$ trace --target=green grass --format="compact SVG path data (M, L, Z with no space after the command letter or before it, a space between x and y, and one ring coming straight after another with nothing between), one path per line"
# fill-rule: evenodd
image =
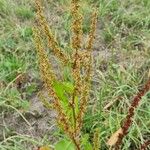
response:
M97 4L99 12L99 19L97 32L96 45L97 53L95 59L95 67L94 67L96 74L93 79L93 83L88 111L85 117L84 122L83 133L88 134L91 139L96 126L100 128L100 138L102 150L108 148L106 144L108 139L120 126L127 113L130 104L135 94L148 78L150 51L150 0L132 0L128 1L114 0L99 0L95 1L89 0L88 1L84 0L82 3L82 10L86 18L84 22L83 28L85 36L88 33L90 21L89 22L90 4ZM18 74L26 74L32 76L35 80L40 78L37 67L37 61L35 53L35 49L32 40L32 27L34 23L33 19L35 17L33 1L26 0L23 2L12 0L0 0L0 81L0 104L3 109L0 112L2 114L10 110L4 107L5 104L9 105L17 109L24 109L28 110L29 105L28 101L31 99L22 99L20 91L14 86L15 80ZM150 135L150 120L149 122L150 114L149 104L150 102L150 92L144 96L135 114L134 121L129 133L124 140L122 150L132 149L131 146L137 149L141 143ZM55 30L61 45L67 49L70 32L70 12L64 9L69 5L69 1L65 0L60 0L56 3L54 2L46 4L46 14L50 22ZM37 140L31 139L31 141L19 134L14 137L7 137L9 140L0 141L0 149L5 150L20 150L25 148L25 143L30 143L29 145L35 146L39 145ZM37 82L34 82L29 85L25 91L25 94L31 96L35 91ZM104 110L104 106L113 101L115 101L109 110ZM66 72L66 79L68 77Z
M15 136L10 136L10 137L5 139L4 141L0 142L0 149L3 150L22 150L24 149L33 150L34 147L44 145L46 144L50 146L51 148L52 146L44 139L46 138L44 138L40 140L33 139L32 137L24 135L13 135ZM29 145L32 145L32 147L29 147Z
M100 84L99 88L92 92L96 94L93 96L97 98L92 102L91 110L89 108L89 112L85 118L85 128L84 126L85 131L91 132L93 128L99 127L101 132L100 134L101 144L102 147L105 148L105 142L107 141L108 135L112 134L120 128L120 123L122 122L126 115L131 102L134 96L138 90L138 88L142 83L145 77L140 73L139 72L141 68L139 69L135 69L134 65L128 66L128 69L121 68L124 66L120 66L111 62L110 61L109 67L107 72L104 72L97 70L98 75L98 79L96 80L102 81L98 84ZM128 143L130 142L138 148L140 143L144 140L144 135L150 133L150 129L148 127L150 123L149 119L150 115L148 103L149 103L149 99L148 95L144 96L140 105L135 114L133 125L130 130L129 134L127 136L124 141L124 145L123 149L129 149L130 144ZM109 110L105 110L103 109L107 104L111 102L111 101L115 101ZM92 113L92 108L94 104L95 106L93 115L91 115Z
M29 19L33 18L34 14L32 10L24 6L20 6L16 9L16 13L17 17L21 18L22 20Z

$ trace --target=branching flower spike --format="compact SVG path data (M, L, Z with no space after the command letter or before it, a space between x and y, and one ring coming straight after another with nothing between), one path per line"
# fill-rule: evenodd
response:
M132 124L132 120L134 116L136 108L139 106L139 103L144 95L150 90L150 79L149 79L143 88L143 89L140 90L134 98L132 103L131 104L130 109L129 107L128 113L122 126L123 133L118 135L120 136L119 137L117 142L115 146L115 149L118 150L119 150L122 143L123 138L128 134L128 131L130 127Z
M49 27L48 22L47 23L45 16L44 18L43 11L41 5L41 0L36 0L35 2L37 10L37 20L40 26L40 28L43 32L47 38L48 47L52 50L55 55L65 64L69 62L69 58L68 57L62 50L58 45L58 43L55 39L51 30Z
M33 28L35 45L37 50L38 59L41 76L48 94L53 100L51 103L47 100L43 99L42 102L50 108L53 108L57 113L57 121L59 126L64 132L73 142L77 150L81 150L81 130L83 122L83 118L86 111L87 106L88 102L90 89L92 73L92 48L95 36L96 27L97 21L97 11L94 11L91 17L91 28L89 34L88 40L86 46L83 51L82 45L83 35L82 27L83 21L83 17L80 11L80 0L72 0L71 5L72 23L71 27L72 31L70 49L72 49L72 54L67 54L60 46L53 34L52 31L47 22L41 5L41 0L37 0L35 1L37 12L37 25ZM57 75L53 66L50 62L46 50L48 48L51 50L54 56L66 67L70 68L71 81L65 81L65 79L58 79ZM96 134L95 140L97 136Z

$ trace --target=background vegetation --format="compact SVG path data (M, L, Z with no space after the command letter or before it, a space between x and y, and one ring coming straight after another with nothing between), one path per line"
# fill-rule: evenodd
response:
M93 132L96 127L100 127L100 144L102 150L108 149L106 142L113 133L120 128L120 124L125 117L129 106L134 96L143 84L150 77L149 72L150 58L150 0L82 0L82 7L85 17L83 26L85 38L89 29L89 16L91 5L97 5L99 12L99 18L93 55L95 60L94 63L95 74L92 83L93 83L88 111L84 119L85 124L82 130L86 138L92 139ZM35 49L32 39L32 28L34 23L35 13L34 1L30 0L0 0L0 149L5 150L19 150L26 149L31 150L41 145L54 144L56 139L52 137L63 138L63 135L55 128L54 116L54 112L47 112L39 101L37 95L38 91L42 89L42 83L40 80ZM50 24L55 30L55 34L60 42L61 46L67 50L67 43L70 33L70 23L69 0L58 0L57 2L53 0L44 0L45 12ZM150 101L150 93L148 93L143 98L137 111L130 132L124 140L123 150L135 149L146 140L150 139L150 111L149 107ZM66 71L66 79L67 77L67 69Z

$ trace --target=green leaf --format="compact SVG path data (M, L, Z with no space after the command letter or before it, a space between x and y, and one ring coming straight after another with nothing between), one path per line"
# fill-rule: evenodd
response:
M68 93L72 94L74 89L74 87L72 83L70 82L63 82L62 85L65 91Z
M53 87L56 93L60 100L61 105L66 114L72 123L73 125L74 121L73 112L71 108L70 107L69 102L69 98L68 100L69 96L73 93L74 88L72 83L70 82L64 82L54 81L53 83ZM75 113L77 114L79 112L78 99L79 98L75 97Z
M56 94L59 98L59 99L64 111L66 112L68 116L70 116L70 112L68 111L70 111L69 106L69 100L65 91L64 87L62 83L58 81L54 81L53 83L53 87L56 93Z
M61 100L67 104L68 102L68 98L64 95L65 93L65 91L61 82L55 81L53 83L53 87L56 93L60 100Z
M63 106L64 107L68 107L69 101L67 95L68 94L74 93L73 92L73 88L74 90L72 83L68 82L64 82L54 81L53 83L53 87L57 95L61 101L61 102Z
M85 146L84 144L84 150L93 150L92 147L92 146L88 141Z
M75 150L75 147L73 143L72 142L65 139L66 140L59 141L55 146L55 150Z

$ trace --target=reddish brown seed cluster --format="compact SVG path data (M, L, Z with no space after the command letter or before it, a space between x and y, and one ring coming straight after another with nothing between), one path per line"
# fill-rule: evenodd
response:
M120 134L117 142L115 148L116 146L116 150L118 150L121 144L123 139L128 133L128 131L132 123L132 121L134 114L135 109L139 106L139 103L142 98L150 89L150 80L148 80L148 81L145 85L143 89L140 90L134 98L132 103L129 109L128 114L126 117L126 118L122 126L123 132L123 134Z
M150 149L150 140L146 141L143 145L142 143L140 150L148 150L148 146Z

